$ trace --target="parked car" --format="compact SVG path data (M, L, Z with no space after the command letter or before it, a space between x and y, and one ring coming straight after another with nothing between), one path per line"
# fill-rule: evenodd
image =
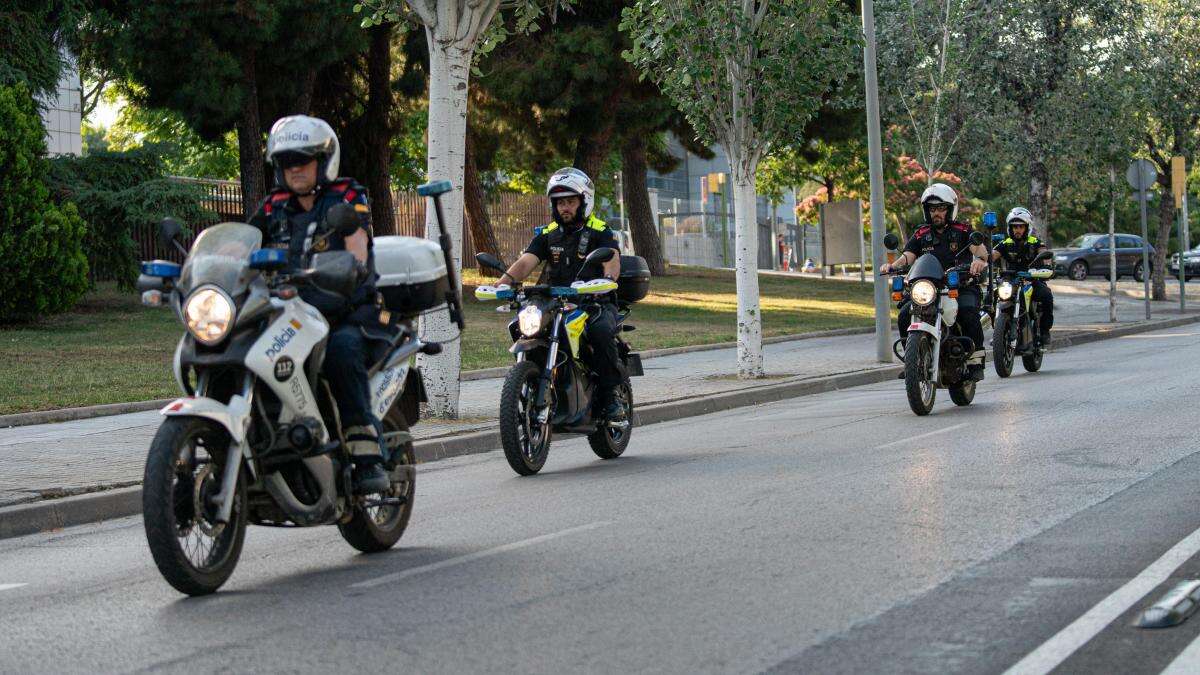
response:
M1185 260L1185 279L1188 280L1195 277L1200 277L1200 245L1199 245L1185 252L1184 256ZM1168 265L1168 269L1171 277L1177 278L1179 274L1179 253L1172 256Z
M1055 249L1054 262L1056 272L1074 280L1083 280L1090 276L1099 275L1109 278L1109 259L1108 234L1089 233L1079 236L1063 248ZM1130 274L1139 282L1144 280L1142 257L1143 241L1140 236L1125 234L1116 234L1117 262L1117 279ZM1154 251L1153 245L1145 244L1149 257L1153 259Z

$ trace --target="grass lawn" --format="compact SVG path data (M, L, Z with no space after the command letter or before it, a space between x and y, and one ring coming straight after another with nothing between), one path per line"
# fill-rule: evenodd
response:
M182 329L170 309L142 307L136 293L124 293L104 284L69 312L26 327L0 327L0 414L171 397L178 394L171 372L171 359ZM674 268L670 276L653 279L649 296L635 307L630 322L638 327L627 339L639 350L735 340L736 297L732 272L691 268ZM765 275L760 277L764 332L768 336L872 325L873 317L871 288L853 283ZM464 280L468 330L464 338L464 369L474 369L509 364L507 325L513 314L494 312L495 304L475 301L472 290L483 279L469 270Z

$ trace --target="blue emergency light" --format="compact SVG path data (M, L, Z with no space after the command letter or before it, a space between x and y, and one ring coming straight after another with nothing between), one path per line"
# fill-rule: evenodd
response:
M996 227L997 223L997 216L995 212L988 211L983 214L983 223L987 228L991 229Z
M904 281L902 277L896 276L891 279L892 292L901 292L903 288Z
M181 273L181 266L173 262L161 260L155 260L141 263L141 273L147 276L165 278L178 278Z
M959 272L956 270L951 270L947 275L947 287L951 289L957 288L959 281Z
M261 248L252 252L250 256L249 266L253 269L260 270L278 270L286 267L288 260L288 253L286 250L277 248Z

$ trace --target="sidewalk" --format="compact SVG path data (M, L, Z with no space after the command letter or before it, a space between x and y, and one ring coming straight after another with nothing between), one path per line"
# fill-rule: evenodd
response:
M156 410L67 422L0 429L0 507L44 499L139 484L142 473L146 450L161 420ZM718 394L743 391L846 373L862 372L891 367L874 360L874 335L863 334L794 340L765 346L766 380L748 381L736 380L736 349L730 348L659 357L645 362L645 376L634 380L635 401L639 407ZM494 430L502 378L489 378L462 383L460 421L423 420L413 431L417 440L460 438L465 434ZM1074 331L1097 332L1108 330L1106 300L1065 294L1059 296L1055 335L1067 335ZM1119 317L1126 320L1140 318L1140 300L1120 299ZM1178 306L1171 303L1156 303L1155 319L1179 318ZM1123 326L1138 322L1122 321Z

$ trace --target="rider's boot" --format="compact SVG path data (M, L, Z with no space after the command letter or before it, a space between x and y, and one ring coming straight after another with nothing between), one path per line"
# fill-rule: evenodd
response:
M374 426L352 426L346 429L347 445L353 461L353 492L358 495L385 492L390 488L390 478L382 466L383 458L381 440Z
M598 396L596 409L598 410L598 417L602 420L610 422L623 421L626 415L624 406L620 404L614 391L611 390Z
M979 382L985 380L985 367L981 364L973 364L968 366L968 373L971 380L975 382Z

